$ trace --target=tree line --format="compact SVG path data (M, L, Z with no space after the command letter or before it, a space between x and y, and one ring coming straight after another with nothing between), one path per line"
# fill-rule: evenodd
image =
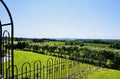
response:
M14 46L16 50L17 49L31 51L42 54L56 56L63 58L67 58L71 60L74 60L83 62L90 63L96 65L98 65L104 67L112 68L116 69L120 69L120 53L119 51L105 50L99 49L95 50L97 49L92 49L85 47L83 46L85 45L80 45L83 43L77 42L71 43L71 40L69 43L68 41L64 43L66 44L64 45L59 46L55 45L43 45L35 44L31 44L24 42L19 42Z

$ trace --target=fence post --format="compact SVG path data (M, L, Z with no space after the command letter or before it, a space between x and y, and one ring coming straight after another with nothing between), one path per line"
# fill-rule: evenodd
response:
M42 65L40 60L36 60L34 63L34 79L38 78L37 79L39 78L42 79L41 72L42 74Z
M2 77L2 31L1 20L0 23L0 74Z
M45 79L45 65L43 65L43 79Z
M54 75L53 70L53 59L51 58L50 57L47 61L47 79L53 79Z

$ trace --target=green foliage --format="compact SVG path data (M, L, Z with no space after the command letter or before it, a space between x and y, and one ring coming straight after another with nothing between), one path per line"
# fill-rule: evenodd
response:
M107 60L106 65L109 67L111 67L113 64L111 60Z
M48 55L55 56L63 58L63 56L71 60L74 60L81 61L86 63L90 63L96 65L117 69L120 69L120 51L116 49L113 49L109 48L109 43L111 43L111 47L113 48L114 47L116 48L120 46L120 45L117 44L120 44L120 42L118 41L112 40L89 40L85 41L84 39L84 41L74 40L66 40L62 41L58 40L60 41L49 39L31 39L32 40L31 43L29 39L29 43L28 41L24 39L24 41L20 42L21 41L17 41L15 44L15 48L16 47L19 49L25 50L23 49L27 48L27 50L32 51L36 53ZM107 41L109 42L107 44ZM33 41L35 42L32 42ZM29 44L26 44L27 43Z
M16 50L15 51L20 55L14 56L19 58L14 60L17 65L21 65L20 64L19 62L23 63L24 62L30 61L32 63L37 59L39 59L43 61L44 62L46 62L46 59L53 56L61 57L61 58L65 57L67 59L79 61L85 63L91 64L103 67L115 69L120 69L120 52L119 48L120 46L120 42L118 41L108 40L110 41L102 40L91 40L90 42L86 41L81 41L83 42L76 40L78 41L69 41L63 40L65 41L50 40L46 39L42 40L38 40L37 38L37 43L35 39L35 42L29 40L29 41L24 39L24 41L15 41L15 46L17 47L18 45L19 49L24 50L24 48L26 48L30 51L34 51L32 52L25 51L23 52ZM117 75L119 73L116 71L110 72L113 70L106 70L108 71L103 70L98 73L99 72L90 72L94 74L92 75L91 73L90 78L88 75L88 79L112 79L106 76L109 76L104 74L113 74L118 77L113 77L113 78L114 79L116 79L120 78L118 75ZM41 54L50 55L52 56L45 56ZM86 75L84 75L82 76L86 77ZM27 43L29 44L24 44ZM118 73L116 74L113 73ZM81 79L83 79L82 77ZM104 72L106 73L103 73ZM108 73L109 72L111 73ZM96 74L97 73L99 74ZM94 76L95 75L97 76Z
M20 49L21 50L25 48L28 48L29 44L26 42L19 42L21 41L17 42L17 44L14 44L14 48L16 49Z
M37 42L37 43L41 42L45 42L54 41L59 41L55 39L51 39L43 38L41 39L32 39L32 42Z
M79 41L65 41L65 45L79 45L81 47L85 45L81 42Z
M112 41L104 40L97 39L94 39L90 40L83 41L86 43L90 43L103 44L108 44Z
M114 42L110 44L110 47L113 48L120 49L120 42Z
M39 45L35 45L31 46L33 47L33 52L38 52L39 48Z

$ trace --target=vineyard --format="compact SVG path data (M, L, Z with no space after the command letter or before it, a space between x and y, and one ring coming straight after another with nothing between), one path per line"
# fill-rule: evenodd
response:
M15 51L15 66L14 70L15 78L21 79L28 79L32 78L37 79L73 79L90 79L92 75L92 74L96 74L105 70L107 70L103 68L108 68L117 69L118 69L118 71L120 66L119 61L120 56L119 51L120 53L119 49L113 48L110 47L111 43L106 42L102 43L92 43L87 41L81 41L59 40L41 39L15 39L14 45ZM6 77L8 76L9 78L10 74L9 72L7 75L6 73ZM11 69L7 68L9 69L5 68L9 71ZM116 71L114 72L119 72L115 74L117 74L120 72Z
M105 69L101 67L92 65L91 64L87 64L85 63L72 60L69 60L64 58L60 58L52 56L42 55L44 54L39 54L32 52L26 51L16 50L14 51L15 53L15 78L18 79L102 79L100 78L104 79L108 79L106 78L113 79L119 79L119 77L120 71L108 69L105 68ZM10 75L9 72L8 75ZM117 76L114 76L115 75Z
M67 40L63 41L59 40L49 40L43 39L45 40L33 39L32 40L28 39L30 40L25 40L21 42L17 41L16 43L15 41L15 48L18 49L28 51L30 51L41 54L48 55L56 57L64 58L72 60L82 61L84 58L84 62L86 63L90 63L97 66L100 65L104 67L115 69L119 69L120 67L120 51L117 47L119 43L119 41L109 41L108 43L108 40L103 42L102 42L98 40L97 43L92 42L88 43L90 41L71 41ZM113 48L110 46L113 46L117 48Z
M109 70L111 75L113 72L117 72L116 73L117 77L111 76L112 77L115 79L118 79L119 77L117 74L119 74L119 71L116 71L113 69L119 70L120 66L119 61L120 57L120 53L119 49L111 48L109 43L102 44L90 43L82 41L81 43L81 41L59 40L49 40L43 39L45 40L26 39L19 40L13 39L15 40L14 45L14 78L17 79L91 79L92 77L95 79L100 79L95 77L97 77L100 76L100 75L106 77L102 79L106 79L108 74L104 75L103 74L108 72ZM9 57L12 56L9 54L4 56L7 57L8 57L9 60L5 61L4 64L4 69L5 69L4 73L4 77L9 79L11 76L11 66L7 67L7 62L11 61ZM114 70L115 71L112 71L106 68L109 68ZM95 76L93 75L95 74L97 75ZM98 76L97 73L99 74Z

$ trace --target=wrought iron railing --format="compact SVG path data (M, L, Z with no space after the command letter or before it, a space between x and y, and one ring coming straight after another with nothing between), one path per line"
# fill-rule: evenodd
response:
M13 71L9 72L9 74L10 72L12 76L14 76L14 60L13 45L13 35L14 31L13 24L13 20L10 12L8 8L4 2L3 0L0 0L0 3L3 7L4 5L4 10L6 10L7 15L8 13L9 18L9 22L3 23L2 19L0 19L0 75L3 77L5 77L7 72L6 73L5 69L8 68ZM13 79L15 78L11 78Z
M70 79L74 76L79 75L83 73L83 74L87 71L85 70L89 70L94 67L94 66L87 64L77 61L67 59L61 58L55 57L57 58L52 59L54 58L49 58L47 61L46 65L42 64L42 61L40 60L36 60L33 64L32 66L29 62L25 62L21 67L16 67L18 66L14 65L14 78L17 79ZM4 78L9 79L11 78L11 76L10 67L9 67L6 72L6 77Z

